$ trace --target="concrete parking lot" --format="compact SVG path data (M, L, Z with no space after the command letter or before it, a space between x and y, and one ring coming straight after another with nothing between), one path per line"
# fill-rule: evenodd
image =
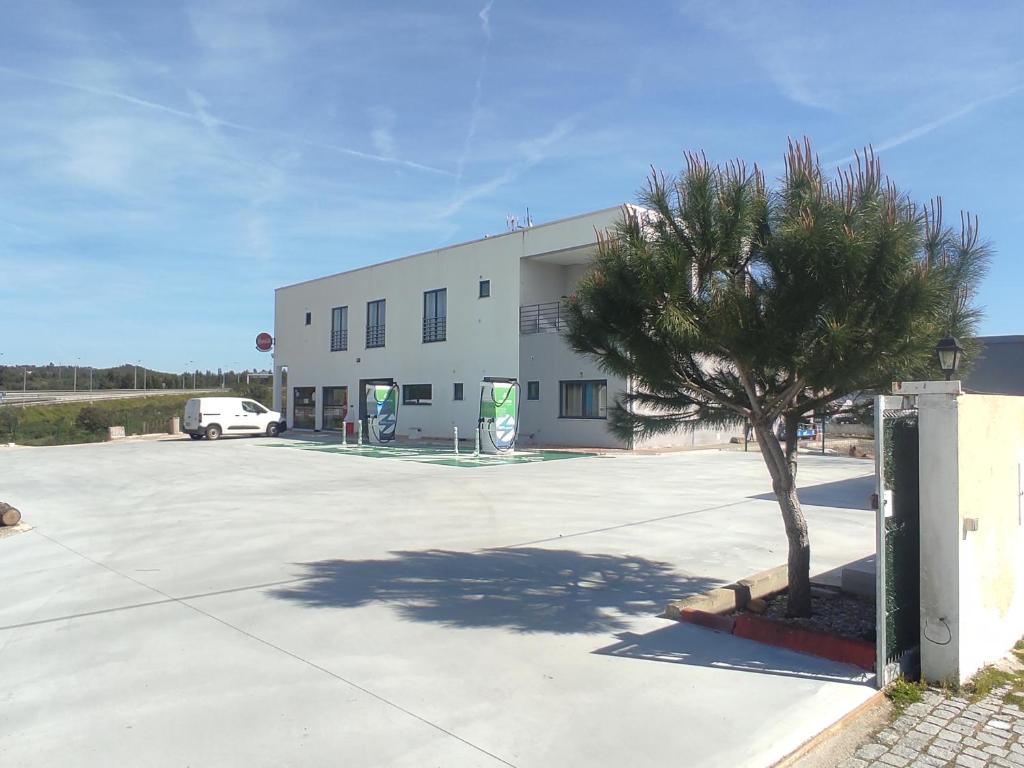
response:
M172 440L0 451L0 497L18 506L33 531L0 539L0 764L14 766L624 766L767 766L870 696L873 691L856 669L657 618L666 601L784 563L787 543L760 455L714 451L645 456L620 455L469 468L274 447L265 439L210 442ZM873 514L866 509L873 465L853 459L806 456L799 471L811 532L814 571L824 571L865 555L873 549Z

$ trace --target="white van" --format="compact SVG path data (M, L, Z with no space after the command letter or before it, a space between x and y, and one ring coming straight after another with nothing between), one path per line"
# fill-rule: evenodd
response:
M224 435L258 434L273 437L286 429L286 424L282 419L280 413L272 411L251 399L232 397L206 397L189 399L186 403L183 430L193 439L198 440L205 436L208 440L215 440Z

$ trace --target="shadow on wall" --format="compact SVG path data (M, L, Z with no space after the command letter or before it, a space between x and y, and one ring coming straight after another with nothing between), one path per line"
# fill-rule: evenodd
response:
M870 510L870 497L875 491L875 475L862 476L815 485L798 487L798 496L802 505L851 509ZM760 500L777 501L774 493L770 492L749 497Z
M668 563L639 558L534 548L518 548L465 552L437 550L395 552L390 559L353 561L331 560L302 564L308 573L296 587L271 591L272 596L316 607L351 608L376 602L393 605L404 618L459 627L506 627L520 632L597 633L626 629L628 616L659 614L668 601L718 586L723 582L681 575Z
M626 632L619 635L619 642L594 651L595 654L634 659L807 679L865 684L874 677L854 667L762 644L680 622L642 635Z

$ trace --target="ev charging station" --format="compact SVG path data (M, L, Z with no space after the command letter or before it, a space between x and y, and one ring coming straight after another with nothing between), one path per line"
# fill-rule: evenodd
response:
M399 387L397 383L390 384L375 384L368 387L366 397L367 430L370 440L379 444L391 442L395 439L398 417L398 397Z
M478 423L478 438L480 450L484 453L493 454L502 454L514 452L518 428L519 418L520 386L516 378L484 377L481 388Z

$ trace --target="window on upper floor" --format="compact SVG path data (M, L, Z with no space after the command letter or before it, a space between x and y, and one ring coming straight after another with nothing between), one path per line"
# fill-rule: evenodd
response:
M348 306L336 307L332 309L332 322L330 340L330 351L343 351L347 350L348 344Z
M539 381L527 381L527 400L539 400Z
M446 289L438 289L424 292L422 339L424 343L446 341Z
M464 386L462 382L458 382L453 384L453 400L458 401L464 400Z
M310 327L311 323L312 314L310 311L306 311L308 312L305 312L305 325Z
M479 281L479 298L486 298L490 296L490 280L483 280L483 279Z
M385 347L386 300L382 299L378 300L367 302L366 337L365 348Z

